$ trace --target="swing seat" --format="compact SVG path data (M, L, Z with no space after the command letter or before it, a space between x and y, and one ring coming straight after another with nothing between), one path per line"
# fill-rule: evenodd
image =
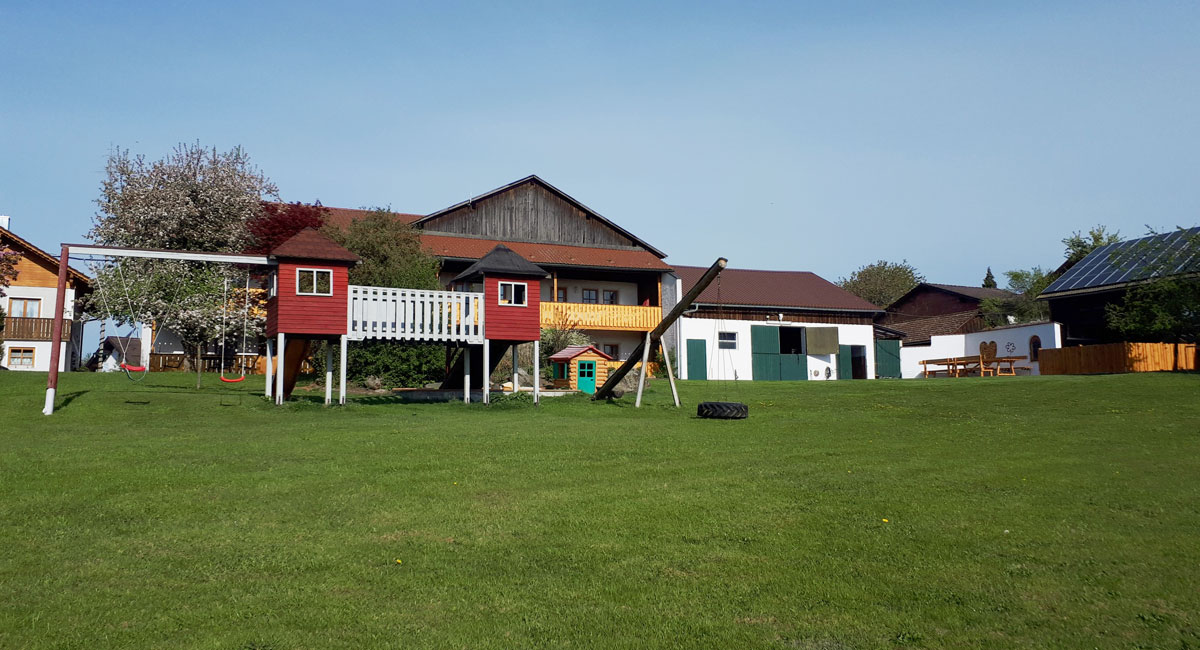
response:
M219 378L221 382L228 383L239 383L244 381L246 377L244 375L236 378L227 378L223 376Z
M121 363L120 366L121 369L131 372L145 372L147 367L143 366L135 366L124 363Z

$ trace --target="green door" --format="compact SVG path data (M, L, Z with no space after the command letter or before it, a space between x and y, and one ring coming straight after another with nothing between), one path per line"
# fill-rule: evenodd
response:
M780 350L779 328L771 326L751 325L751 352L755 354L778 354Z
M851 346L845 345L839 345L839 351L837 357L837 379L853 379L853 374L852 353Z
M797 354L779 354L779 379L787 381L807 380L807 355Z
M706 342L702 339L689 339L686 341L687 349L687 380L707 380L707 365Z
M900 340L876 340L875 345L875 372L876 378L901 378L900 345Z
M595 380L596 361L581 361L577 361L577 386L580 391L590 394L594 394L596 389Z

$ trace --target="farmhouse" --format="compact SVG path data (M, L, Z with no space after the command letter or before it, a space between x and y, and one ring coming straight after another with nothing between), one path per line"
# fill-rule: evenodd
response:
M11 370L48 371L50 362L51 339L59 263L57 258L13 233L10 229L11 217L0 215L0 245L15 251L21 255L16 265L17 275L0 301L5 310L4 327L0 334L4 341L2 345L3 355L0 364ZM80 311L76 309L76 301L90 291L89 277L74 268L68 268L64 310L63 341L60 353L59 369L64 371L76 369L82 362L83 330Z
M541 285L534 308L541 328L572 328L582 330L600 350L615 360L623 360L662 318L664 301L672 300L674 283L663 284L671 269L663 260L666 254L538 177L532 175L428 215L395 213L395 217L418 228L424 246L442 261L441 282L449 289L465 290L466 282L457 276L500 244L550 275ZM329 208L329 222L343 227L367 213L360 210Z
M964 334L984 330L988 326L981 309L982 301L989 298L1003 299L1016 297L1012 293L1001 289L930 283L922 282L893 302L877 320L880 324L904 332L903 345L928 345L932 336Z
M705 289L685 316L680 318L676 334L680 373L683 379L791 380L866 379L878 376L899 376L899 341L876 341L874 319L881 309L810 272L772 271L726 269L715 283ZM692 288L706 269L702 267L676 266L678 296ZM886 367L877 367L877 359L887 359Z

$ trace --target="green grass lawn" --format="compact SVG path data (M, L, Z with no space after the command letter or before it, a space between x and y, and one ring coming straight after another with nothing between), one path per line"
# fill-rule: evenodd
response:
M761 647L800 648L917 647L1198 647L1200 637L1200 375L1155 375L808 383L682 384L685 410L671 409L665 384L653 382L646 407L549 398L539 409L524 405L406 405L371 397L329 410L310 400L275 408L262 401L260 384L192 390L192 375L153 375L140 385L114 375L64 374L56 415L41 416L45 375L6 372L0 380L0 648L292 648ZM747 422L695 420L697 400L735 398L751 405Z

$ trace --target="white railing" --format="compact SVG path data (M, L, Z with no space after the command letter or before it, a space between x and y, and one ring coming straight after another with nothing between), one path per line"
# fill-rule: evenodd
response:
M484 293L421 290L349 285L348 338L355 340L371 338L403 340L456 341L478 344L484 341Z

